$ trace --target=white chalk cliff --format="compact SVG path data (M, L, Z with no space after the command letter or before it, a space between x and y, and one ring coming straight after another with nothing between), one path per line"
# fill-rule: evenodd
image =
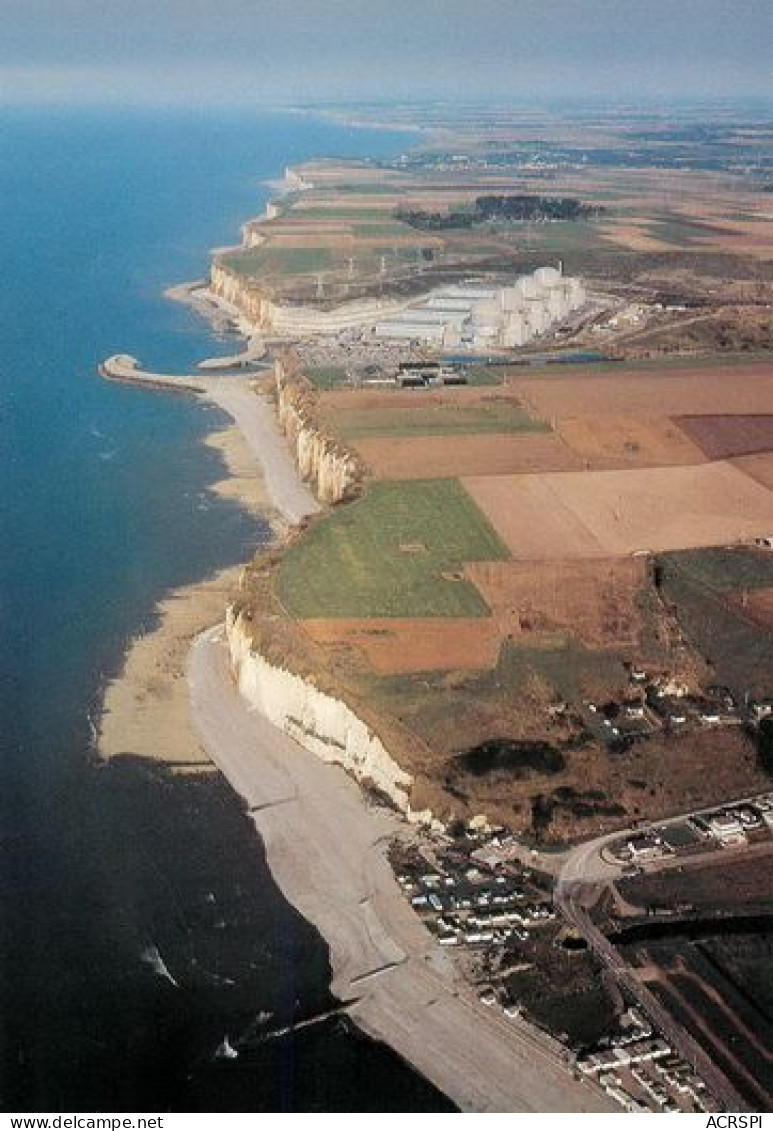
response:
M414 778L398 766L381 741L345 703L320 690L307 680L269 662L255 650L248 630L241 615L229 608L226 619L226 633L233 672L240 692L246 701L306 749L325 761L340 764L360 783L376 789L410 820L430 823L433 815L427 811L416 812L411 809L409 797Z

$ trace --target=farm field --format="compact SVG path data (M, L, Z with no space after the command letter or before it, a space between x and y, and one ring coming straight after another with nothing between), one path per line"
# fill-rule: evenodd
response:
M676 418L674 422L700 449L709 460L725 459L773 451L773 415L758 415L752 416L734 415L730 416L685 416Z
M758 956L759 973L750 986L739 985L734 961L735 939L722 933L722 925L705 924L705 935L680 937L675 926L673 937L648 941L633 948L637 963L644 966L641 975L679 1023L703 1046L717 1066L755 1110L769 1111L773 1097L771 1089L770 1061L773 1056L773 1027L770 1016L757 997L754 984L762 971L766 946ZM755 935L750 932L748 938L755 942Z
M733 460L734 464L744 472L769 490L773 492L773 453L762 454L740 457Z
M489 617L414 618L308 619L299 622L304 631L317 643L353 651L361 655L373 670L381 674L413 673L454 670L489 670L495 667L501 642L497 621Z
M540 557L577 558L716 545L738 541L752 541L773 528L773 494L728 462L719 462L700 466L501 477L465 477L464 485L500 534L516 558L527 560Z
M698 364L675 368L618 367L612 372L594 374L592 366L583 367L583 374L512 378L507 385L537 416L547 420L564 416L606 416L612 414L650 418L654 413L660 417L736 415L768 415L773 401L773 365L769 363L738 364L722 370Z
M380 479L405 480L419 478L474 476L581 469L583 461L570 450L562 438L556 432L520 432L516 434L454 435L452 444L447 436L429 435L406 437L376 437L355 439L351 444L371 474Z
M467 565L464 571L491 609L502 638L535 642L545 635L577 638L589 647L635 649L640 645L643 626L641 603L648 580L648 566L643 558L613 558L597 560L585 560L480 562Z
M773 670L773 638L766 621L766 592L770 590L773 573L773 554L762 550L743 549L729 550L710 549L706 550L664 555L661 562L663 592L672 606L687 638L693 646L710 659L717 681L731 688L740 698L747 693L764 696L770 694L770 674Z
M750 868L747 859L706 862L705 866L682 870L670 869L661 873L625 878L616 885L627 900L634 904L644 906L649 903L670 905L687 904L693 905L698 913L741 910L773 910L773 893L770 888L769 873L773 860L773 846L759 862L759 866Z
M374 412L397 409L411 409L419 405L425 408L444 408L450 402L462 408L479 405L491 400L516 406L520 405L518 394L500 385L468 386L413 389L402 389L392 386L350 389L333 389L320 396L320 411L333 417L352 410Z
M700 550L687 550L677 554L665 555L662 560L668 570L672 568L696 583L711 590L724 593L761 590L773 586L773 552L754 547L727 548L720 547Z
M359 409L354 405L347 405L328 416L323 403L319 416L343 441L374 437L409 437L413 435L441 436L476 435L549 431L549 425L532 417L512 398L496 398L491 397L473 403L456 402L448 398L433 404L417 398L411 406L386 406L376 409Z
M296 618L343 617L485 616L489 613L484 601L460 572L465 561L506 559L508 550L457 480L418 480L402 484L379 482L372 484L361 499L319 521L284 555L279 576L279 596L287 611Z
M752 621L767 632L773 633L773 588L763 588L735 595L730 600L730 605L737 613L746 619Z
M773 417L742 412L749 403L761 404L773 394L773 369L748 365L698 374L683 365L667 368L656 378L645 368L585 368L567 380L564 372L533 378L506 376L502 385L424 390L329 389L318 394L317 415L323 426L358 454L371 475L377 478L403 479L582 470L616 470L686 466L754 453L767 453L773 444ZM762 458L756 470L764 485L773 475ZM705 409L705 414L667 415L688 405Z
M647 564L641 559L611 559L598 561L524 563L512 561L487 561L465 565L463 572L491 611L491 616L432 618L306 618L299 622L311 639L325 646L356 651L377 673L390 674L441 671L491 671L497 666L500 649L505 642L556 649L570 639L581 639L588 647L620 649L636 653L643 631L641 603L647 580Z
M345 421L351 413L356 420L365 412L373 424L383 418L388 421L393 413L404 411L430 414L437 411L441 416L449 413L468 414L473 418L501 413L506 420L513 412L525 410L517 393L502 383L488 383L481 385L411 389L402 389L394 387L378 388L334 389L319 395L319 412L324 419Z
M584 467L595 470L694 464L704 462L706 457L699 446L674 422L665 417L632 417L612 413L603 415L587 415L558 418L556 428L562 440L580 459Z

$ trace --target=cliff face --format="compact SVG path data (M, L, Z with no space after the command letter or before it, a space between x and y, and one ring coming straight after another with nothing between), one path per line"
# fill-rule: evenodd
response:
M210 270L210 286L213 293L231 303L253 324L256 330L269 330L275 334L295 338L308 334L334 334L346 329L370 327L377 321L406 309L408 300L390 302L373 299L365 299L341 304L329 310L301 305L281 304L270 299L262 290L258 279L233 271L215 259ZM242 247L253 247L266 241L257 229L259 224L244 225Z
M271 304L256 282L229 270L216 261L211 266L210 285L212 292L232 305L251 323L254 331L269 329L271 325Z
M312 398L306 382L288 380L283 362L277 361L276 367L277 408L279 424L289 443L302 479L311 483L319 500L330 505L355 496L362 477L362 469L356 457L321 429L314 419L312 409Z
M241 615L229 608L226 619L226 631L232 666L239 690L248 703L267 717L271 723L288 734L303 747L325 761L340 764L361 784L373 787L390 799L393 805L410 820L428 824L433 821L430 811L415 812L411 809L409 797L414 778L399 767L381 742L345 703L321 691L312 684L287 670L272 664L254 650L249 633Z

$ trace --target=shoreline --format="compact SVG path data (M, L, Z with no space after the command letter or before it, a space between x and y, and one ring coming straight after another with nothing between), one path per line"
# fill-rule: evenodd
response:
M158 603L159 626L130 645L122 671L106 688L98 731L97 752L106 759L128 752L169 764L178 772L220 772L243 800L263 844L271 875L285 898L318 930L329 950L332 975L330 988L363 1031L391 1048L464 1111L616 1111L599 1090L573 1076L566 1053L548 1037L522 1021L504 1018L486 1008L409 906L387 859L387 846L406 826L397 816L370 803L358 784L340 766L324 763L248 706L234 685L221 622L241 567L234 565L199 583L173 591ZM296 524L321 508L300 479L269 399L246 377L177 378L142 373L131 358L120 357L125 369L116 376L101 369L103 376L163 390L185 390L226 413L236 425L207 439L222 452L229 476L211 489L263 514L270 503L272 528ZM219 304L193 298L194 283L165 295L189 303L212 322L213 310L234 323ZM252 495L246 488L246 462L253 465Z
M393 812L371 804L347 772L312 755L245 702L234 685L222 624L198 636L190 652L188 676L193 717L206 751L243 801L262 841L272 876L287 900L319 931L329 947L332 974L331 991L344 1002L351 1017L367 1034L389 1046L464 1111L610 1111L617 1110L595 1087L573 1077L566 1054L555 1041L522 1021L504 1018L480 1003L474 991L414 913L395 879L387 857L388 845L406 826Z
M122 673L107 686L100 720L98 750L105 759L128 752L167 764L176 772L220 772L243 800L263 844L271 875L287 901L318 930L329 950L332 974L330 988L362 1031L388 1046L464 1111L614 1111L602 1093L573 1077L566 1055L550 1038L523 1022L501 1017L485 1007L414 913L396 881L386 854L389 842L407 826L399 817L370 803L358 784L339 766L322 762L248 706L234 686L223 638L222 616L241 569L235 565L204 581L172 592L158 604L159 626L130 645ZM246 380L223 380L221 387L200 397L231 415L237 425L207 438L224 453L230 477L211 488L249 506L245 476L231 477L245 462L258 466L251 503L258 514L270 499L276 519L292 524L318 507L298 475L268 399L259 395Z
M189 307L198 315L208 322L216 334L225 334L236 333L247 341L256 333L255 328L235 306L212 292L208 278L170 285L162 293L164 298Z
M106 761L126 753L169 764L174 770L211 771L213 767L191 727L185 671L188 651L194 639L220 617L229 597L236 591L243 564L234 564L194 582L168 591L155 603L153 629L130 640L120 669L106 682L101 695L95 744L98 757ZM207 433L203 445L220 453L225 476L210 485L208 494L236 503L256 518L266 520L275 536L283 521L273 507L263 479L241 431L234 423Z

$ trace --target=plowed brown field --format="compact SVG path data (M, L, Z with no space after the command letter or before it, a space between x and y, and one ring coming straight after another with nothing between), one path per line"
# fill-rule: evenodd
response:
M616 415L595 416L587 415L559 420L557 426L559 434L569 447L592 469L621 469L627 467L646 467L703 463L705 458L700 448L669 419L657 417L647 418Z
M773 451L773 415L746 416L742 415L684 416L676 418L674 422L703 452L708 459L713 460Z
M541 377L513 379L508 387L539 417L549 420L559 417L615 414L646 417L665 416L736 414L756 415L769 413L773 398L773 364L754 364L718 369L714 367L701 368L697 363L695 368L618 370L613 373Z
M773 453L762 454L740 457L732 460L732 464L773 493Z
M571 451L557 433L535 433L481 435L394 437L375 437L349 442L375 477L400 480L419 478L435 478L581 469L584 464L577 454Z
M498 626L492 618L355 619L309 619L300 622L303 628L315 642L331 646L357 649L377 673L384 674L454 670L488 670L496 665L499 648Z
M628 557L598 560L476 563L465 567L465 575L479 590L490 607L502 637L531 637L554 633L578 637L589 647L636 647L641 637L641 614L637 600L646 581L647 565L645 559Z
M646 550L659 551L754 540L773 530L773 493L730 462L717 462L698 466L576 473L572 472L516 477L470 477L463 483L517 559L600 557Z

